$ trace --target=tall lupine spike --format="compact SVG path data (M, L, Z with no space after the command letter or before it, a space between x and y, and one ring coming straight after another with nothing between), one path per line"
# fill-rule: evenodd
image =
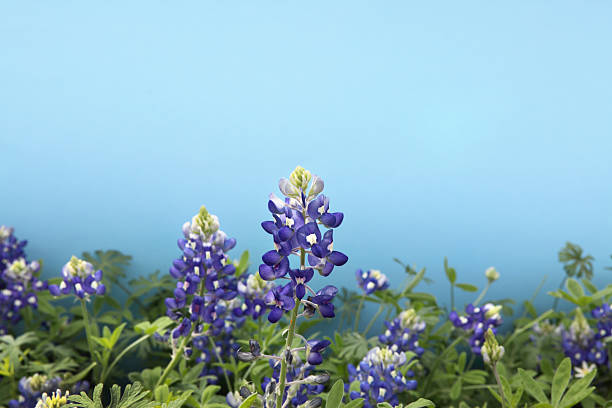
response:
M259 267L259 278L263 281L271 282L289 275L289 283L269 288L264 298L268 308L268 320L272 323L279 323L286 314L290 314L285 346L278 356L268 356L275 364L275 375L261 384L265 401L272 401L279 408L290 401L295 406L307 403L309 395L313 395L323 389L321 384L309 384L305 377L312 367L323 362L323 352L330 341L307 340L295 332L298 317L312 317L317 313L326 318L335 317L333 299L338 290L329 284L317 292L310 287L316 269L321 276L328 276L336 266L344 265L349 259L346 255L333 249L333 228L340 226L344 217L342 213L329 213L329 198L321 194L324 187L324 180L298 165L290 176L279 181L279 188L285 199L281 199L271 193L267 205L273 219L262 222L262 228L273 237L274 248L263 254L262 263ZM302 338L306 343L304 347L308 354L307 361L297 371L294 363L296 359L290 351L295 336ZM291 267L290 256L299 259L299 265ZM252 354L241 352L242 357L251 358ZM298 312L303 304L303 313ZM318 400L313 400L314 407ZM243 308L248 311L248 305Z
M37 276L40 270L40 263L36 261L28 262L24 251L27 241L20 241L14 234L14 229L0 225L0 335L7 334L10 326L18 323L21 319L21 310L28 307L37 308L38 304L38 298L35 292L45 290L49 284L45 281L39 280Z

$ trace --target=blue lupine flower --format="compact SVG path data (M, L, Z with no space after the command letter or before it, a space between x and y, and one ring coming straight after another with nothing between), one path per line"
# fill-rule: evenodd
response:
M55 377L49 378L48 376L40 374L35 374L29 377L22 377L18 384L18 389L20 394L18 398L9 401L8 408L33 408L43 393L50 392L58 387L61 382L61 377Z
M324 186L323 180L298 166L288 179L280 179L279 188L286 198L282 199L271 193L268 203L268 209L272 214L273 220L261 222L262 228L273 237L274 249L263 254L259 272L261 279L271 281L290 275L291 285L271 291L267 297L266 302L271 307L268 318L272 322L278 322L285 311L291 310L295 306L295 302L305 298L306 291L315 292L307 285L316 270L323 276L329 275L335 266L344 265L348 259L346 255L333 249L333 229L341 225L343 218L343 213L329 213L329 198L320 194ZM325 300L328 295L319 294L317 300L322 306L321 312L324 317L333 317L333 307L330 303L333 295ZM306 254L310 268L291 268L289 255ZM313 308L314 303L309 304L304 301L306 309ZM322 234L321 227L329 229Z
M101 283L103 271L101 270L95 271L92 264L73 256L69 262L65 264L62 270L63 279L60 285L49 285L49 292L55 296L66 295L72 292L78 297L82 299L94 294L101 295L105 294L105 285Z
M591 328L579 309L576 309L576 316L569 328L564 330L562 334L562 345L565 355L570 358L575 369L579 367L591 364L600 365L606 365L608 361L608 356L604 341ZM595 312L596 316L603 310L604 312L606 307L603 307Z
M324 385L311 383L303 383L285 387L284 400L285 402L289 397L291 406L297 407L308 401L310 397L317 395L324 391ZM291 361L287 368L287 383L306 378L312 374L314 367L309 363L303 363L297 353L293 353ZM261 385L264 392L270 382L274 379L278 385L280 374L280 365L271 359L269 363L273 370L272 378L268 377L263 378ZM265 408L273 408L266 405Z
M293 297L293 290L292 283L289 283L283 286L277 286L270 290L265 298L266 305L270 306L270 312L267 319L272 323L279 321L282 316L284 311L292 310L295 306L295 301Z
M368 295L380 290L384 290L389 287L389 283L386 275L379 270L369 270L365 271L358 269L355 273L358 284L361 289Z
M365 399L364 408L372 408L376 407L378 403L387 402L394 406L399 404L398 394L405 391L414 390L417 386L416 380L406 378L414 374L409 370L406 371L406 375L402 374L401 369L407 362L407 358L404 352L397 352L388 347L381 348L375 347L369 351L357 367L348 364L349 382L358 382L359 387L359 391L351 391L349 394L351 400L361 398ZM350 384L345 384L346 390L349 391Z
M488 303L481 307L474 306L470 304L465 307L466 315L460 317L456 311L452 311L449 315L449 319L455 327L460 328L467 332L472 333L469 341L472 351L476 354L481 354L481 349L484 343L484 335L490 327L495 334L497 329L496 329L502 322L500 314L501 307Z
M231 317L231 310L226 302L235 298L238 294L237 286L238 281L235 275L235 267L230 261L226 253L234 247L236 243L235 239L228 238L226 234L219 229L218 218L202 207L199 212L193 217L191 222L186 222L182 227L184 238L178 240L178 245L182 252L182 257L173 261L169 274L178 280L174 293L174 297L165 299L168 316L180 323L172 332L173 339L190 334L192 323L195 330L201 322L209 323L211 332L217 333L223 330L226 320Z
M302 299L304 297L306 290L305 284L311 280L314 274L313 268L306 268L304 269L298 269L290 270L289 274L290 274L293 285L295 289L295 295L298 299Z
M0 228L0 277L8 264L19 258L25 258L24 248L27 244L27 240L20 241L13 235L14 229L2 225Z
M47 289L47 282L39 280L36 276L40 269L40 264L36 261L28 262L24 251L27 241L19 241L13 234L13 229L0 225L0 335L8 334L9 324L14 325L21 320L20 310L26 307L38 308L38 299L35 292Z
M612 340L612 309L608 303L604 303L603 305L592 310L591 313L593 318L597 319L597 332L595 333L595 337L600 340L604 341L608 341Z
M307 359L308 363L312 365L320 365L323 361L322 352L332 343L328 340L309 340L308 345L309 353Z
M425 322L421 320L414 309L409 309L400 313L399 316L390 322L384 321L387 328L383 334L379 335L379 341L384 344L390 346L393 351L402 351L404 352L411 351L415 353L419 356L423 355L424 349L418 345L419 334L425 330Z
M268 308L265 302L265 295L274 287L273 283L263 280L259 274L251 274L247 277L239 280L237 286L238 293L243 297L244 302L233 308L232 312L235 316L240 317L248 315L256 320L263 314L267 312Z
M327 318L331 318L335 317L334 306L332 302L334 298L338 291L337 287L330 285L328 285L323 288L317 292L315 296L309 296L307 300L315 305L323 317Z

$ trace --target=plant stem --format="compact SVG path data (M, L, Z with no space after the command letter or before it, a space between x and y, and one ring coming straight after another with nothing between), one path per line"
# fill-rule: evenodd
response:
M505 402L506 399L504 394L503 389L499 375L496 368L496 362L493 366L492 364L492 370L494 374L499 390L501 400L502 404L502 408L505 408L506 405Z
M293 342L298 311L300 303L297 300L291 314L290 322L284 351L282 356L281 365L281 369L279 379L279 388L277 394L276 408L282 407L287 370L287 357L286 353L290 353L290 348ZM304 269L305 265L305 250L300 248L300 269Z
M364 293L360 300L357 310L355 319L353 331L357 332L359 326L360 318L361 311L365 300L366 295Z
M171 370L175 367L183 353L183 351L187 343L190 339L194 329L193 325L188 335L182 339L181 343L179 347L176 351L167 367L164 370L162 374L156 383L156 387L161 385L165 380L169 374Z
M371 328L374 323L380 315L384 310L384 306L385 307L383 303L381 303L378 310L374 316L370 321L363 334L364 338L365 337Z
M87 342L90 355L92 363L95 359L93 341L91 337L91 329L86 303L84 299L80 299L83 321L85 328Z
M455 306L454 291L454 285L455 284L451 283L450 291L451 303L451 311L455 310Z
M491 285L491 281L487 281L487 283L477 298L473 303L473 306L477 306L479 302L483 299Z
M208 336L212 349L217 358L218 362L222 365L223 365L223 360L222 362L221 357L217 349L215 344L210 336ZM230 383L230 381L226 371L224 367L220 366L222 367L220 367L223 372L223 373L226 383L228 387L228 392L233 392L233 389Z
M145 335L140 338L131 344L127 347L119 354L117 356L113 361L108 367L103 369L101 378L100 382L103 383L114 367L121 359L126 354L135 347L142 342L148 339L152 335Z

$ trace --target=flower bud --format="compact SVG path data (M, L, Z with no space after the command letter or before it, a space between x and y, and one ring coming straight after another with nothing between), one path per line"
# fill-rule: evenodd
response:
M261 348L259 343L255 340L251 339L250 341L249 339L249 345L251 353L255 356L259 356L261 353Z
M494 367L498 361L503 357L505 351L503 346L500 346L492 330L490 328L485 334L485 342L481 350L484 362Z
M493 267L489 267L485 272L485 275L489 282L491 282L491 283L499 279L500 275L498 271Z
M312 376L310 377L313 377L313 381L317 384L324 384L328 382L330 378L330 375L326 372L322 372Z
M311 179L311 173L307 170L300 166L297 166L291 174L289 179L292 185L301 191L305 192Z
M322 404L322 398L320 397L316 397L304 404L304 408L317 408L321 406Z
M245 386L242 386L239 391L239 395L243 398L247 398L248 397L252 394L251 390L249 390L249 388Z
M253 361L258 358L252 353L250 352L237 351L237 357L240 361L249 362Z

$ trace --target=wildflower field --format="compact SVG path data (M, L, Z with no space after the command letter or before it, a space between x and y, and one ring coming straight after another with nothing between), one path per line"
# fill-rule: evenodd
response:
M612 375L610 367L612 352L612 284L597 288L591 281L594 272L593 259L577 245L568 242L558 255L564 271L558 290L547 294L533 287L531 299L490 299L486 294L501 274L493 267L483 271L482 282L463 283L449 260L442 260L446 274L449 298L437 299L426 291L427 272L396 260L405 273L405 281L392 282L381 270L342 271L356 278L344 287L329 286L325 278L343 269L351 254L342 252L342 242L334 243L334 229L341 228L345 213L335 211L324 191L323 179L300 167L279 182L280 195L271 194L266 203L271 216L261 223L261 235L270 235L270 251L249 258L249 253L231 254L237 240L220 229L222 222L204 206L178 230L177 257L165 273L129 278L124 273L132 257L116 250L70 255L61 271L45 271L50 280L41 280L42 262L28 258L26 243L12 227L0 226L0 406L14 408L141 408L302 407L306 408L413 407L555 407L612 407ZM549 310L536 310L533 304L537 296L553 296L555 305ZM455 291L472 293L475 299L467 305L455 303ZM362 310L377 310L369 321L362 321Z

